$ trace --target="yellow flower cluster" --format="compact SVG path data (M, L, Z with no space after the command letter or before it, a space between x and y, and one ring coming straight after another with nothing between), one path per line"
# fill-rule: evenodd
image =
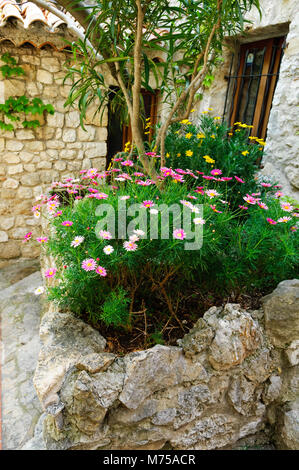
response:
M187 124L188 125L192 123L187 119L185 119L179 122L182 124Z
M215 163L215 159L214 161L210 156L206 155L202 157L204 158L206 162L211 164Z
M201 133L199 133L196 135L197 139L201 139L205 138L205 135Z
M150 121L151 118L147 118L146 121L145 130L144 134L146 135L150 133L151 122Z
M264 146L266 145L266 142L264 140L257 137L251 136L249 136L250 141L251 140L255 140L259 145Z
M248 125L244 123L239 122L235 122L234 125L238 125L239 127L246 128L253 128L253 127L252 125Z
M193 155L193 151L189 150L186 151L186 156L192 157L191 156Z
M193 134L189 132L189 134L188 132L185 136L185 138L190 139L191 138Z
M124 152L129 152L131 149L131 142L129 141L125 143Z

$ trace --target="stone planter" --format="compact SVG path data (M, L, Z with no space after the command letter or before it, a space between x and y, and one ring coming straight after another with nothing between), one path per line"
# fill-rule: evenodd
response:
M121 357L105 352L106 341L100 334L70 313L61 313L52 304L42 320L40 332L42 347L34 380L35 387L46 414L43 431L47 449L208 449L231 448L240 440L266 431L273 436L279 448L299 449L298 402L299 322L299 280L283 281L273 293L263 298L263 309L251 312L245 311L235 304L228 304L222 308L212 307L179 342L178 347L160 345Z

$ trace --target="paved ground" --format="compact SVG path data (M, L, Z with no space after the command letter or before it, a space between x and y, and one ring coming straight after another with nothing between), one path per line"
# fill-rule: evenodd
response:
M2 356L1 361L2 409L2 450L26 448L33 438L35 428L42 414L41 407L33 386L32 380L40 347L38 334L41 310L41 302L40 297L34 295L34 291L42 282L37 261L15 262L0 269L0 315Z

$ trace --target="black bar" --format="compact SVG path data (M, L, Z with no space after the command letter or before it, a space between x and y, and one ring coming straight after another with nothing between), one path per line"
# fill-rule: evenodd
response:
M254 77L256 78L264 76L277 76L280 74L278 73L274 74L265 74L249 75L231 75L223 77L226 79L235 78L250 78Z
M229 73L228 80L227 88L226 92L224 108L222 119L222 123L223 125L226 114L226 110L228 98L228 96L230 89L231 82L230 77L231 79L231 73L234 60L234 54L232 54L231 60Z

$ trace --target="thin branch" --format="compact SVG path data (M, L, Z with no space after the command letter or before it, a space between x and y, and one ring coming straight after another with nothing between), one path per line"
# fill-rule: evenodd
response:
M204 61L202 69L196 74L189 85L181 94L172 108L165 122L160 129L157 137L156 144L157 148L160 144L161 146L160 152L161 156L161 166L165 166L165 139L168 127L172 123L181 120L184 116L188 117L190 113L191 108L193 101L194 95L201 85L207 72L208 68L208 61L211 43L214 36L221 24L221 17L219 16L218 21L214 25L211 31L205 48L203 52L198 56L195 64L198 68L198 66L203 54ZM187 108L183 115L173 119L173 117L188 96L191 92L192 101L190 98L189 100ZM218 0L218 11L219 15L222 3L222 0Z

